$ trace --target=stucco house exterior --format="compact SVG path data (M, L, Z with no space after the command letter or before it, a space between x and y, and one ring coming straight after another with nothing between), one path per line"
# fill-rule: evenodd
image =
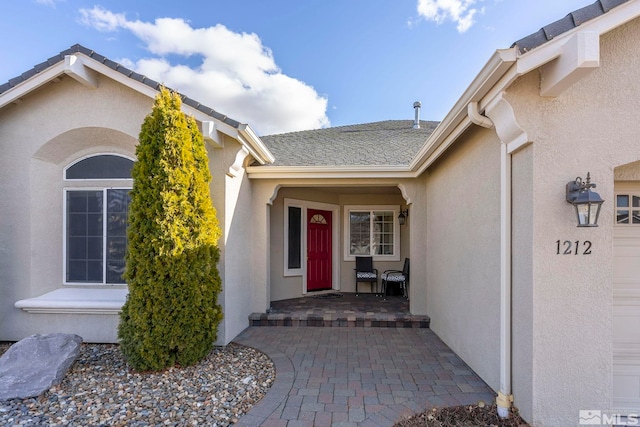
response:
M401 268L404 258L411 258L410 311L431 317L431 329L498 393L498 402L506 407L512 402L532 425L577 425L581 410L631 416L640 413L640 51L640 0L599 0L520 40L509 48L496 51L441 123L414 120L381 122L260 137L251 128L185 96L184 111L197 119L206 139L212 174L211 192L223 232L219 270L224 283L220 301L225 317L218 332L219 344L227 344L247 326L250 313L267 311L271 302L327 289L355 292L353 264L356 254L372 255L377 269ZM115 342L118 312L128 292L118 276L122 266L124 207L140 124L151 108L158 84L77 44L0 87L0 340L17 340L34 333L74 332L93 342ZM604 202L597 227L577 227L575 208L566 201L566 184L589 174ZM322 261L307 263L309 253L323 253ZM399 213L407 214L406 225L399 225Z

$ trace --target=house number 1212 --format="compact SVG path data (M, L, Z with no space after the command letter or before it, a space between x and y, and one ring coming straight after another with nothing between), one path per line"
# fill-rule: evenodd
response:
M566 241L556 240L557 248L557 254L568 255L579 255L577 254L586 255L591 255L591 248L592 244L590 240L580 242L579 240L574 241L564 240Z

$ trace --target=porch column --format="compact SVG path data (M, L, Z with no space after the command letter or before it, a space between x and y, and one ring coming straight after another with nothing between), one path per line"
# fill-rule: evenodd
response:
M273 182L260 180L254 181L253 208L253 227L254 233L252 237L251 248L251 258L253 262L251 264L253 278L252 309L253 312L265 312L270 306L270 292L271 288L270 277L270 212L273 201L277 195L280 185Z
M424 178L422 177L413 180L408 180L398 184L406 203L409 207L409 214L408 219L410 234L409 257L411 261L410 266L409 297L410 313L416 315L428 315L426 306L427 296L427 282L426 265L427 231L425 214L426 210L426 195Z

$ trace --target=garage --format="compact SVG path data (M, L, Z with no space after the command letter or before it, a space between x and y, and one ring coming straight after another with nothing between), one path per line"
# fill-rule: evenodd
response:
M615 182L616 217L614 227L614 277L613 312L613 408L636 412L640 409L640 181Z

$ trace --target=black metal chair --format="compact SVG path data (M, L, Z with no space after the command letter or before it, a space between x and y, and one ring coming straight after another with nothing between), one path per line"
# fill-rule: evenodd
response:
M387 291L387 283L398 283L401 288L403 292L403 297L408 298L407 285L409 278L409 267L410 263L409 258L405 258L404 262L403 271L395 270L388 270L384 271L381 277L382 285L382 295L386 297Z
M375 293L374 288L377 290L378 274L378 270L373 267L372 261L372 257L356 257L355 279L356 293L356 297L358 294L358 282L367 282L371 284L371 293Z

